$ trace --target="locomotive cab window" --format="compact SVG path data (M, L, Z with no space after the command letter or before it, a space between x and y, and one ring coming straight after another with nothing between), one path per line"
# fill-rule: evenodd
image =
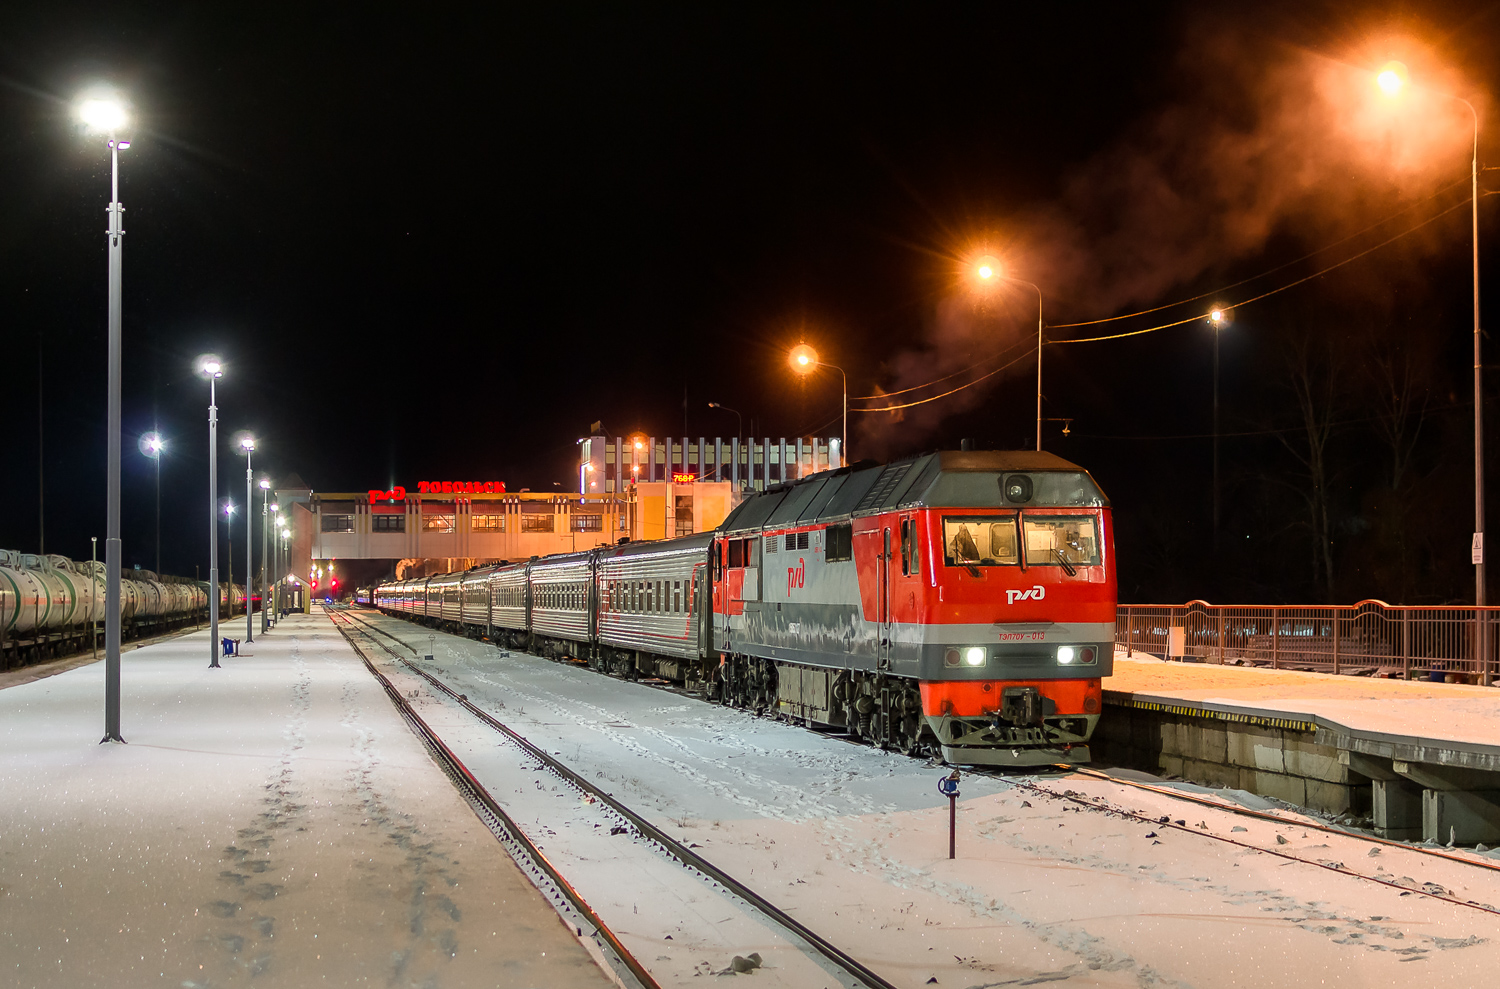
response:
M825 558L827 562L847 561L852 559L852 523L831 525L827 527L825 537Z
M1019 565L1019 559L1015 516L981 516L977 517L943 517L943 530L945 563L949 566L996 566ZM903 536L907 530L903 524Z
M903 575L913 575L919 573L919 558L917 546L917 525L914 519L909 518L901 520L901 541L902 571Z
M1027 515L1024 520L1026 535L1026 558L1028 566L1049 565L1066 567L1099 565L1100 561L1096 518L1092 516L1074 516L1038 518Z

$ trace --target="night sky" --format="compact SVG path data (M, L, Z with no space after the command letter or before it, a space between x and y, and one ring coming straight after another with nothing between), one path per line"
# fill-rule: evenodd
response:
M1431 89L1469 96L1483 118L1500 86L1500 4L1322 4L974 5L800 7L87 5L10 5L0 16L0 379L4 381L0 548L38 549L38 356L40 350L46 550L83 558L104 526L107 151L72 122L71 101L92 83L114 83L131 99L137 122L124 160L125 250L124 549L126 565L152 566L153 466L135 442L156 425L171 444L162 464L163 571L188 575L207 562L207 385L192 372L198 354L220 354L220 493L243 499L244 465L227 441L242 428L260 437L257 471L298 474L318 491L362 490L429 479L504 480L512 490L574 484L577 440L597 420L612 434L734 435L736 408L759 436L837 435L838 375L794 378L784 354L802 340L848 372L851 398L946 381L853 408L911 402L1005 369L951 396L896 413L851 412L852 455L882 460L974 441L1020 449L1033 443L1035 295L1018 285L977 292L967 274L984 253L1042 289L1050 340L1120 333L1188 318L1317 276L1239 309L1221 336L1221 526L1212 528L1212 331L1203 320L1115 341L1046 346L1045 397L1044 446L1091 469L1116 506L1122 601L1472 601L1472 407L1468 215L1469 111ZM1429 91L1383 107L1370 78L1393 58ZM1480 209L1486 292L1500 306L1500 234L1490 199ZM1093 326L1059 327L1197 298L1156 313ZM1494 128L1481 135L1480 162L1497 160ZM1317 273L1420 225L1420 229L1330 272Z

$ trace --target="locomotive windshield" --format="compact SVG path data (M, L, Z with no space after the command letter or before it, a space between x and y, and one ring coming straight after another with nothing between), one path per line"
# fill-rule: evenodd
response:
M945 561L948 566L1003 566L1019 564L1016 516L944 516L943 523ZM1094 516L1026 517L1021 521L1025 528L1026 566L1091 566L1100 564L1097 522Z

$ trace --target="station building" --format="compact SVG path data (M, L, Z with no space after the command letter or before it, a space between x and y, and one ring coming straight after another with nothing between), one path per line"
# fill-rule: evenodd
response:
M318 493L294 476L274 493L290 523L288 563L292 573L320 585L313 597L324 596L336 574L344 591L394 573L399 577L449 572L480 564L587 550L627 539L641 542L714 530L747 493L843 465L839 439L770 440L659 438L640 435L613 438L597 433L581 440L577 492L512 492L497 481L422 481L413 486L352 492Z

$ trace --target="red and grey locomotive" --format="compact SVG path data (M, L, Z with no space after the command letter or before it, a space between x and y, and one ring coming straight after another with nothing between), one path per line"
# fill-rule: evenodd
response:
M623 675L657 676L701 691L710 699L846 731L879 744L912 752L933 751L951 764L1016 766L1084 761L1101 706L1100 680L1111 671L1116 588L1109 503L1086 470L1042 452L947 451L880 466L858 466L820 473L749 495L715 532L662 541L627 544L379 586L373 596L378 607Z

